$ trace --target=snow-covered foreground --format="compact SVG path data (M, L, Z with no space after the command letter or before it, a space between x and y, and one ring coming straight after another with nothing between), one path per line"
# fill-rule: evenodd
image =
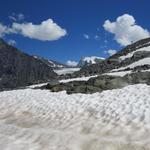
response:
M0 93L0 150L149 150L150 148L150 86L141 84L124 87L126 88L102 92L89 95L79 94L68 95L64 92L52 93L47 90L31 89L18 90L1 92Z

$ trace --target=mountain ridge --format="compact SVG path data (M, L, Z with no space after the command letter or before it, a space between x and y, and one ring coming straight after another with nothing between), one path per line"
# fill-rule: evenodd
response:
M0 69L1 67L0 74L0 89L6 89L19 87L37 83L42 82L44 82L53 79L57 77L57 74L49 67L40 61L35 59L35 58L25 53L20 51L16 48L12 46L7 44L2 38L0 41Z
M53 69L59 69L63 68L67 68L70 66L67 65L54 60L49 59L42 57L34 55L33 57L41 61Z

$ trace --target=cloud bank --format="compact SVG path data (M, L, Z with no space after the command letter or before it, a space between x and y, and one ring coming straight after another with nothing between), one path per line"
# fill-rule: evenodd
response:
M124 15L118 17L115 22L111 22L110 20L106 20L103 26L105 30L113 34L114 34L115 38L115 39L120 45L125 46L131 44L131 43L139 40L145 38L149 37L150 35L149 31L136 24L136 22L133 16L132 16L128 14L124 14Z
M25 18L24 14L20 13L19 14L13 13L11 13L13 14L9 16L9 19L16 22L16 21L20 21L25 19Z
M10 34L12 32L10 28L6 26L1 23L0 24L0 37L4 37L6 34Z
M16 45L16 41L11 39L8 41L8 44L13 46Z
M117 51L115 50L109 49L108 51L104 51L110 56L111 56L117 53Z
M66 64L69 66L75 67L76 65L77 67L78 62L74 61L68 60Z
M32 39L37 39L43 41L52 41L57 40L66 35L67 33L67 31L66 30L61 28L60 26L55 23L54 23L52 19L48 19L48 20L42 22L41 24L37 25L36 25L32 23L23 23L21 24L17 23L13 23L12 28L15 32L15 33L20 34L26 37L28 37Z

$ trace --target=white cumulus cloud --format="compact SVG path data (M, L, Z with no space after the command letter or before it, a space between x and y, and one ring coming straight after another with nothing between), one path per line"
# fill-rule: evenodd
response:
M16 45L16 41L11 39L9 41L8 39L8 44L13 46Z
M104 52L109 55L110 56L111 56L117 53L117 51L112 49L110 49Z
M66 30L61 28L60 26L55 23L54 23L52 19L47 19L49 20L44 21L40 24L37 25L32 23L16 23L16 22L12 24L12 28L15 33L20 34L26 37L28 37L32 39L37 39L43 41L52 41L57 40L66 35L67 33L67 31Z
M20 20L24 20L25 18L24 14L20 13L19 15L18 13L18 19Z
M100 39L101 38L97 35L95 35L94 38L96 40Z
M114 34L115 38L116 41L123 46L125 46L131 44L131 43L139 40L145 38L149 37L150 35L149 31L136 24L136 22L133 16L132 16L128 14L124 14L124 15L118 17L115 22L111 22L110 20L106 20L103 26L105 30L113 34Z
M68 60L66 64L69 66L75 67L76 65L77 67L78 62L74 61Z
M10 29L6 26L1 23L0 24L0 37L4 37L5 35L10 33Z
M90 40L90 36L87 34L83 34L83 37L88 40L89 38Z
M13 14L9 16L9 19L16 22L16 21L20 21L25 19L25 18L24 14L20 13L19 14L13 13L11 13Z
M19 34L32 39L35 39L43 41L52 41L57 40L66 35L67 35L67 31L66 30L62 28L54 22L53 21L52 19L47 19L49 20L44 21L39 24L34 24L30 22L31 23L21 23L13 22L11 27L4 25L1 22L0 25L0 37L4 37L7 34ZM23 17L20 13L20 18Z

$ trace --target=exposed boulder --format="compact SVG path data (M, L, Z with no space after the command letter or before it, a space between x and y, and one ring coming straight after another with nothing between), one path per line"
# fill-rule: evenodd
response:
M53 92L66 91L67 91L68 94L77 93L84 93L88 94L90 93L101 92L105 90L110 90L124 87L128 85L137 84L141 84L145 83L146 84L150 84L150 72L136 72L134 73L128 74L122 77L115 76L103 75L97 76L99 77L92 78L87 81L74 81L66 83L60 83L53 86L49 85L44 86L44 88L49 89Z

